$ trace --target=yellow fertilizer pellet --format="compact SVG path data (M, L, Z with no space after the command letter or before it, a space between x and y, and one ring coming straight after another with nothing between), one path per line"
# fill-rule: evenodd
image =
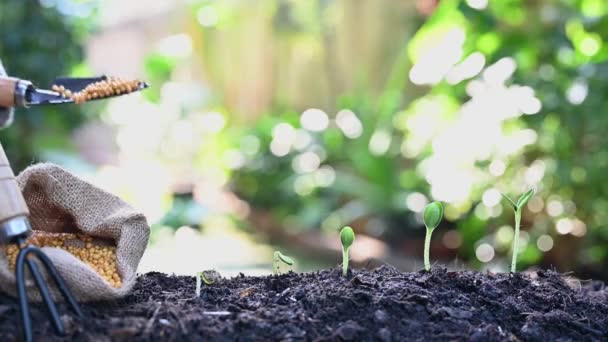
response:
M67 89L63 86L53 85L52 90L59 93L63 97L72 99L77 104L83 103L90 100L98 98L104 98L110 96L129 93L138 90L142 82L138 80L125 80L118 78L111 77L107 79L90 84L84 89L78 92L74 93Z
M26 245L33 245L39 247L53 247L62 249L70 253L89 265L111 285L117 289L122 285L120 276L119 276L116 263L116 247L96 244L91 236L82 234L60 233L51 233L39 231L35 231L26 241ZM18 246L13 244L3 247L9 262L9 267L14 270L16 260L19 250Z

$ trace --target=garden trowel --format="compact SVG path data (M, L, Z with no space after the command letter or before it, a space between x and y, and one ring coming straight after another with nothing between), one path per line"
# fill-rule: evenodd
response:
M128 83L125 81L109 77L107 76L98 76L100 77L78 78L63 77L55 79L52 85L53 90L37 88L30 81L9 77L0 77L0 107L27 107L39 105L58 104L75 102L75 95L87 92L87 89L97 85L100 87L107 84L108 92L96 92L95 96L91 96L88 100L96 100L123 95L144 89L148 87L147 83L139 81L131 81L128 87L118 87L123 89L116 89L120 83Z

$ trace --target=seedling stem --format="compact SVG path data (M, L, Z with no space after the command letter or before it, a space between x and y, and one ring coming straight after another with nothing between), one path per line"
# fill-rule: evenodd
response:
M516 267L519 244L520 227L521 215L521 210L519 209L515 211L515 228L513 246L513 251L511 267L511 272L516 272Z
M201 293L201 289L202 283L201 285L202 272L197 272L196 275L196 297L199 298Z
M439 202L435 201L427 205L425 209L423 217L426 228L426 234L424 248L424 256L425 270L430 271L430 256L429 258L430 250L430 245L432 233L434 229L438 226L442 219L444 210L443 205Z
M503 196L511 205L514 211L515 217L515 227L513 245L511 269L511 272L516 272L516 268L517 260L519 249L519 237L520 233L521 213L523 208L534 194L536 190L530 189L520 197L516 203L510 199L510 198L503 194Z
M424 251L424 258L425 270L430 270L430 245L432 233L432 230L428 230L428 228L427 227L427 232L425 238Z

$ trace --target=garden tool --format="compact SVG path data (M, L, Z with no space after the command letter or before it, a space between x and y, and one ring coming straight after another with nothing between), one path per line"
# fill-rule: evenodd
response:
M25 268L26 264L46 306L56 333L62 335L65 330L49 288L44 279L40 267L42 265L67 303L78 317L83 318L83 314L74 296L48 256L43 253L41 249L31 245L26 245L26 238L33 233L28 219L29 211L2 146L0 145L0 244L16 244L20 250L15 263L15 275L20 314L23 327L23 336L26 342L33 339L32 324L26 290ZM7 77L0 77L0 107L26 107L38 105L68 103L77 101L72 94L91 95L85 100L96 100L121 95L146 88L147 84L138 81L122 83L104 76L91 78L59 78L55 80L53 87L57 91L38 89L30 81Z
M0 107L12 107L17 106L26 107L40 105L70 103L78 100L78 95L88 90L90 87L104 83L108 84L108 92L92 92L87 100L98 100L123 95L134 91L143 90L149 86L144 82L135 81L135 84L125 85L121 88L123 81L105 76L82 78L76 78L64 77L55 79L53 83L54 90L41 89L34 86L30 81L8 77L0 77Z

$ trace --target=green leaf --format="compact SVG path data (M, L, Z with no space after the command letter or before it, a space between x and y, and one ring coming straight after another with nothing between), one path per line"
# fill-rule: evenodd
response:
M206 285L210 285L214 283L221 278L220 274L217 271L213 270L204 270L206 271L197 272L197 277L203 278L202 279L202 280Z
M513 206L514 210L518 210L516 209L518 208L516 203L510 199L510 198L503 194L500 194L507 200L508 200L509 203Z
M535 191L534 189L531 189L528 191L520 197L517 203L517 208L520 209L528 202L533 195L534 195Z
M441 202L436 201L427 205L424 212L424 222L425 226L429 229L434 229L438 226L442 219L444 210Z
M294 264L294 260L291 258L285 255L280 252L278 252L277 256L278 256L280 260L284 262L284 263L288 265L292 265Z
M342 228L340 232L340 236L341 242L344 248L347 249L351 246L355 239L355 234L352 228L347 226Z
M208 278L204 272L201 272L201 276L204 283L208 285L212 284L215 282L212 279Z

